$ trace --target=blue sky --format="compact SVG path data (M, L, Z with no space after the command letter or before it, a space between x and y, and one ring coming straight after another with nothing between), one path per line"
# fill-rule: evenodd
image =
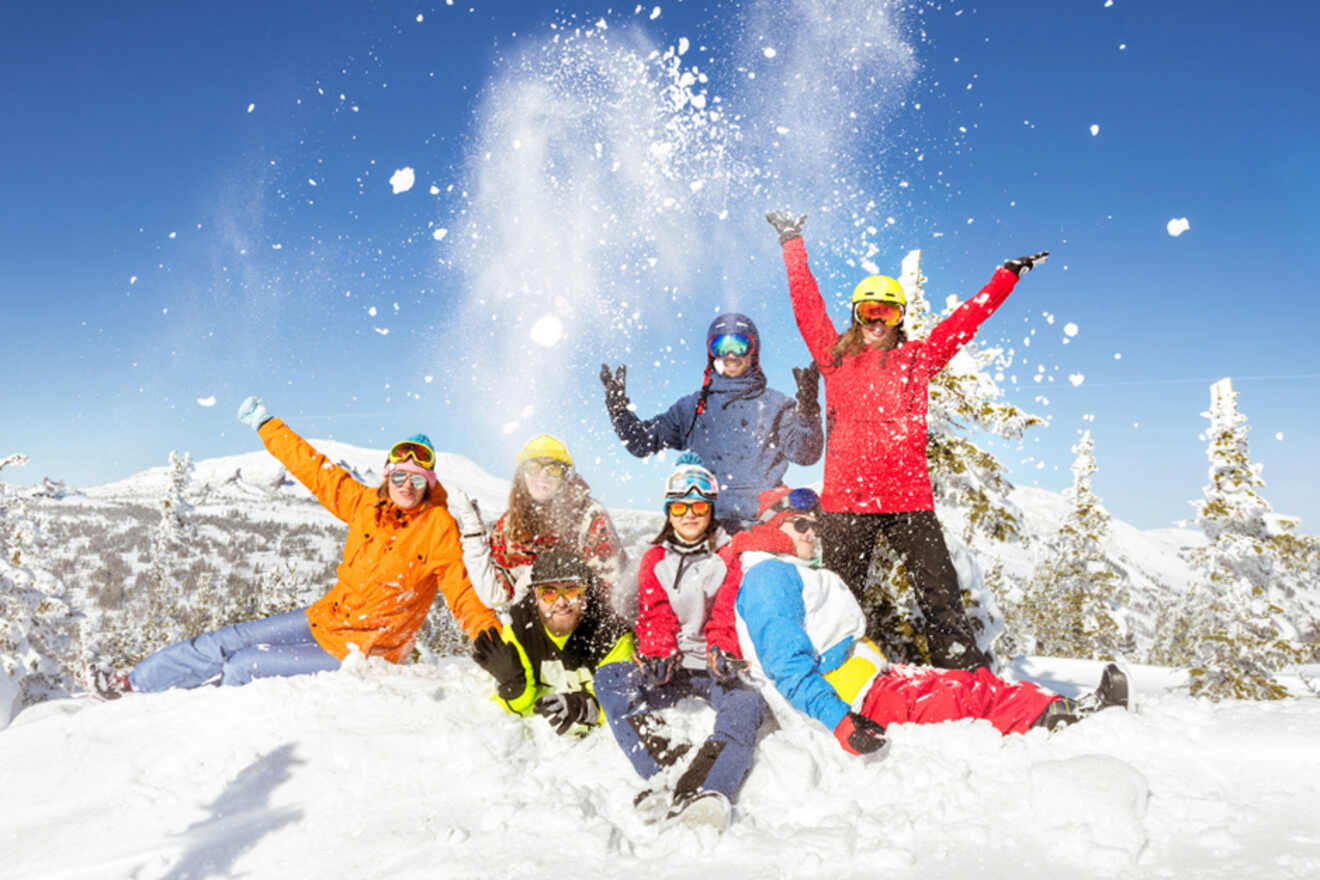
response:
M895 275L904 253L921 247L930 298L972 294L1002 259L1047 248L1055 257L1021 285L977 337L1014 353L1004 381L1008 399L1051 420L1016 447L995 450L1018 484L1066 488L1077 431L1091 429L1099 467L1094 489L1115 516L1149 528L1187 517L1207 478L1202 416L1213 380L1234 377L1271 504L1315 534L1320 381L1317 223L1315 10L1277 10L1267 23L1241 3L1009 2L987 6L845 2L547 4L534 15L517 3L327 3L200 7L7 4L0 16L7 135L0 139L4 408L0 453L27 452L33 462L5 479L95 485L166 463L172 448L203 458L259 448L232 413L252 393L306 435L377 447L417 430L503 476L522 441L545 430L563 436L606 504L651 507L664 464L629 458L609 431L596 375L600 362L628 363L632 399L649 416L700 385L704 326L719 310L744 310L761 325L770 384L792 391L791 367L808 359L791 317L777 245L760 215L782 205L809 214L806 241L828 299L845 296L867 265ZM396 194L390 178L411 167L415 185ZM1184 216L1191 228L1174 238L1165 224ZM794 482L819 478L819 468L789 471Z

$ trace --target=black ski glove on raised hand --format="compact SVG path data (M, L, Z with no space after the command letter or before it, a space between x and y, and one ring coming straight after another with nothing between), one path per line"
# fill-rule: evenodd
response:
M479 633L473 642L473 659L496 679L498 695L503 699L510 700L520 695L526 689L526 678L521 659L516 646L503 640L496 628L492 627Z
M605 388L607 410L612 418L627 410L629 402L626 392L626 365L621 365L612 374L607 364L602 364L600 374L601 381Z
M1008 260L1003 264L1004 268L1012 272L1020 278L1028 273L1031 269L1047 260L1049 256L1049 251L1043 251L1032 255Z
M835 728L834 735L846 752L856 755L866 754L878 751L886 745L885 730L883 726L873 720L850 710Z
M592 695L584 691L576 691L567 693L559 693L543 697L537 700L534 707L536 713L545 717L557 734L562 735L569 731L572 726L579 723L590 726L596 721L599 713L599 705Z
M820 413L818 398L818 389L820 373L818 365L813 361L807 368L800 368L794 367L792 371L798 387L796 396L799 414L805 418L810 419L818 418Z
M808 216L802 215L794 218L790 211L773 211L766 215L766 219L778 233L781 246L790 240L801 237L802 229Z

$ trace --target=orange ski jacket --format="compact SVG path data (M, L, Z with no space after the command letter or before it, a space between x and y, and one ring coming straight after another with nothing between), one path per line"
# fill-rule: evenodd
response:
M354 645L366 656L378 656L395 663L407 658L438 591L442 593L452 614L469 638L498 623L494 613L481 602L472 587L463 563L458 527L446 508L445 489L437 484L428 503L416 510L404 510L378 497L377 489L354 480L346 470L333 464L276 417L261 425L258 433L268 449L333 515L348 524L348 535L335 586L306 611L312 634L321 647L342 661Z

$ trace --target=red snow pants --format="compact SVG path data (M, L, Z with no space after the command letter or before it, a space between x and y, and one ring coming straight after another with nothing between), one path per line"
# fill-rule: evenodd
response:
M934 723L967 718L988 720L1003 733L1024 733L1056 697L1030 682L1010 683L999 678L984 667L972 671L936 669L927 667L895 666L890 672L875 679L864 698L861 714L885 726L900 723Z

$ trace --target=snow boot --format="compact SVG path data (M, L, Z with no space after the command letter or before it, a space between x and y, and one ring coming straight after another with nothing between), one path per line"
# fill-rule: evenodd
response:
M675 821L694 828L711 827L720 832L727 830L731 816L731 806L727 797L720 792L708 790L698 792L675 804L666 818L670 821Z
M89 693L100 701L109 701L118 699L125 694L133 690L128 674L95 666L89 664L82 669L82 682Z
M726 744L724 740L707 740L675 785L671 809L666 817L667 820L679 820L688 825L711 825L722 831L728 827L730 810L729 799L721 793L703 788L706 779Z
M1049 704L1037 719L1032 723L1031 727L1044 727L1049 730L1075 723L1084 717L1108 708L1131 709L1131 694L1128 677L1115 663L1109 663L1103 670L1100 683L1095 691L1075 700L1067 697L1059 697Z
M1128 710L1132 708L1131 692L1128 675L1116 664L1108 663L1103 671L1099 685L1093 696L1099 701L1095 712L1105 708L1118 707Z

